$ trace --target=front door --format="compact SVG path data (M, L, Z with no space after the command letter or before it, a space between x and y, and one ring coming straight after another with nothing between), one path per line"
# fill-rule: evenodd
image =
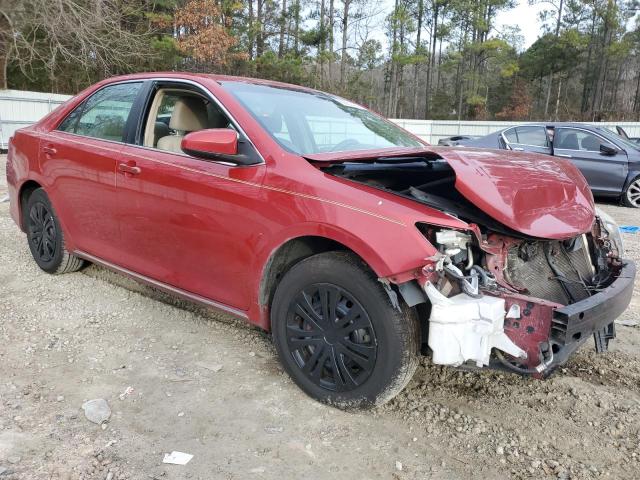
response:
M584 176L595 194L608 195L619 195L621 191L628 172L628 160L626 152L599 135L584 129L569 127L556 128L554 136L554 156L567 159L574 163ZM616 150L615 154L607 154L601 151L601 145Z
M175 87L158 89L146 108L144 133L139 145L129 145L124 148L117 176L122 242L120 264L128 269L161 282L242 310L249 308L249 270L253 257L253 247L261 235L254 218L261 196L261 184L265 169L264 164L242 167L189 157L180 150L180 138L193 131L206 128L223 128L231 124L208 97Z

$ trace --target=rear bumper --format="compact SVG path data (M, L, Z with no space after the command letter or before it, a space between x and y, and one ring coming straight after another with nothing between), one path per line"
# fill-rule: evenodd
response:
M622 268L616 280L602 291L584 300L555 310L553 315L550 341L557 351L554 356L553 367L565 362L569 355L594 333L603 329L609 325L626 310L632 298L636 273L636 267L633 261L625 260Z

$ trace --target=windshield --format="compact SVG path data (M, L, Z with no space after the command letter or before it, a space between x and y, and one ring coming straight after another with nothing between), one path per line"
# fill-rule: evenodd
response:
M605 127L596 127L597 130L607 138L619 146L625 149L640 150L640 145L626 139L616 133Z
M303 155L328 152L349 152L353 151L397 147L423 147L424 144L394 124L356 104L336 96L318 92L306 91L234 81L223 81L222 86L232 94L279 144L289 151Z

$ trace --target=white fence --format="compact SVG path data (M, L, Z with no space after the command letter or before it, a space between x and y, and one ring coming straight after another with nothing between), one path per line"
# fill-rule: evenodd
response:
M68 99L70 96L64 95L14 90L0 90L0 149L7 149L9 139L17 129L30 125L34 123Z
M66 95L12 90L0 90L0 149L7 149L8 140L17 129L34 123L68 99ZM485 135L497 130L513 125L533 122L462 121L448 120L428 120L394 119L394 122L430 143L435 144L442 138L457 135ZM640 137L640 122L603 122L597 124L615 129L615 126L622 126L631 137Z

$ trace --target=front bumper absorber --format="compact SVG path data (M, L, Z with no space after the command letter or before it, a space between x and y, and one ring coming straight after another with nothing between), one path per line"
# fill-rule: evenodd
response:
M552 321L551 340L558 352L555 353L554 363L562 364L572 352L576 350L589 336L596 335L596 348L599 352L604 350L609 339L615 337L615 331L611 327L615 319L623 313L631 302L636 274L636 265L631 261L625 260L616 280L603 290L583 300L554 310Z

